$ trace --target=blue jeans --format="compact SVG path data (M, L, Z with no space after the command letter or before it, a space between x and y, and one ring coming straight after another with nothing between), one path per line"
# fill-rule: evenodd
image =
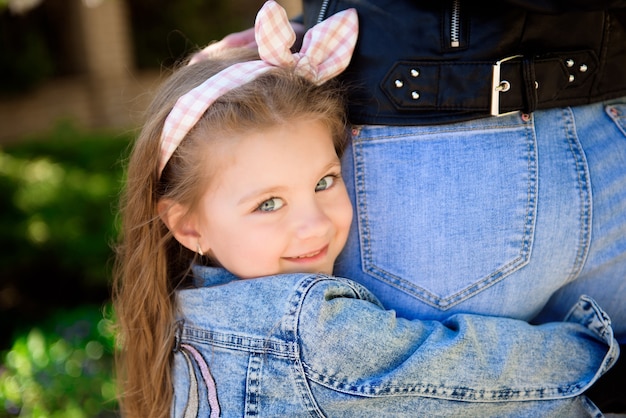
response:
M538 322L561 320L581 293L592 296L612 319L617 338L623 344L626 340L626 103L625 99L585 106L538 111L530 116L518 113L454 124L433 126L354 126L352 143L344 158L344 174L356 213L348 244L336 265L335 273L362 283L376 294L388 309L395 309L403 317L440 320L460 312L503 316Z

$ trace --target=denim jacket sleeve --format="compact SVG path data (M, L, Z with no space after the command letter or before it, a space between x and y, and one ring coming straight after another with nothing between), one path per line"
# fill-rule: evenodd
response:
M460 314L442 322L404 319L385 309L369 291L353 281L320 275L292 274L252 280L213 281L196 288L177 292L179 314L172 366L174 398L171 416L232 416L347 417L380 416L390 417L443 416L512 417L601 416L601 412L581 393L615 362L619 350L607 317L591 299L583 296L562 322L533 326L519 320Z
M353 282L319 278L303 285L308 288L300 294L306 294L298 315L297 337L301 343L301 360L316 398L329 401L322 409L332 410L330 392L354 395L350 400L357 403L365 398L397 397L403 395L420 396L436 405L449 400L447 408L464 403L489 403L480 407L500 411L501 415L517 401L531 401L562 400L578 396L615 362L619 354L619 347L613 337L610 321L591 298L583 296L562 322L535 326L513 319L458 314L443 322L415 320L411 321L396 317L395 312L384 310L367 290ZM540 411L559 406L542 403ZM342 408L346 408L347 399L342 397Z

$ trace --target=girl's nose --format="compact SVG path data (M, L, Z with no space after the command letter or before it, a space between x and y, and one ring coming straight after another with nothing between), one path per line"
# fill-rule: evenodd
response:
M296 221L296 234L299 239L306 239L325 236L332 225L332 221L322 209L317 204L313 204L301 209L297 215L299 217Z

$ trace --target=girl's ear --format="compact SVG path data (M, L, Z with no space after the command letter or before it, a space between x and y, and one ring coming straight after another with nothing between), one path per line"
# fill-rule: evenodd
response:
M159 216L164 223L171 232L176 240L182 245L194 252L196 252L199 244L199 240L201 236L194 216L187 215L187 208L179 204L167 199L162 199L157 205Z

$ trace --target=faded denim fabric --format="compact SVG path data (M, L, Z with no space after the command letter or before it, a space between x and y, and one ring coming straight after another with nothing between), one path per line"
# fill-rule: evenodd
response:
M402 317L441 320L459 312L508 317L539 322L559 320L582 293L589 295L610 315L618 341L626 342L626 99L584 106L537 111L531 115L515 114L438 126L354 126L352 143L343 160L344 176L355 210L355 218L346 248L336 263L335 274L356 280L374 293L388 309L395 309Z
M582 393L615 362L619 350L607 317L590 298L583 297L568 314L565 322L533 326L518 320L458 314L442 322L401 319L392 311L387 311L369 291L353 281L320 275L290 274L257 279L239 280L223 269L196 267L199 288L178 291L176 296L180 312L173 360L174 398L172 417L229 417L355 417L476 416L484 417L603 416Z

